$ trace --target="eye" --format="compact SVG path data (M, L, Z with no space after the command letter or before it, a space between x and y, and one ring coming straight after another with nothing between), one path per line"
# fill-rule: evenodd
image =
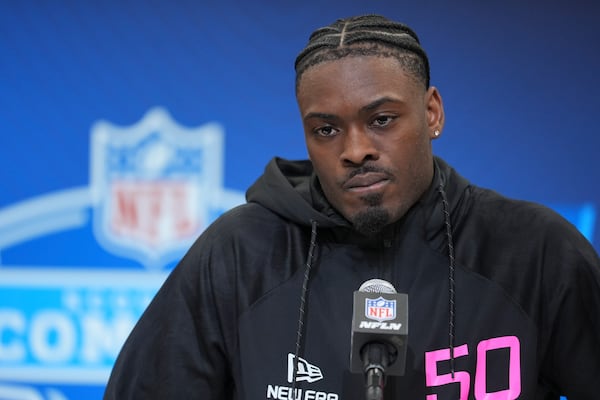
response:
M391 115L382 115L375 117L371 123L372 127L385 127L391 123L396 117Z
M313 130L314 133L320 136L324 137L328 137L336 135L339 131L333 127L331 126L323 126Z

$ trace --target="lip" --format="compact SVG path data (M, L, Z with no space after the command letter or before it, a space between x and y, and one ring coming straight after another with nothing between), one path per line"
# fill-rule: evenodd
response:
M366 173L357 175L351 178L344 182L343 187L344 190L357 192L358 191L363 191L374 190L378 189L388 183L390 179L385 173L377 172L368 172Z

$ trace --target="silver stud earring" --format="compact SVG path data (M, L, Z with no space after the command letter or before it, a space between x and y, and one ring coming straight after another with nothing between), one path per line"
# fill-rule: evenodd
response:
M434 132L434 136L437 137L442 133L438 130L435 130Z

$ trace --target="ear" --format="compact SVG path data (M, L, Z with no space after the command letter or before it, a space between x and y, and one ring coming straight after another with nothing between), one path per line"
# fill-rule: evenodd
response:
M437 139L441 134L445 121L445 117L442 99L440 94L436 87L431 86L427 91L425 97L426 102L427 122L431 139Z

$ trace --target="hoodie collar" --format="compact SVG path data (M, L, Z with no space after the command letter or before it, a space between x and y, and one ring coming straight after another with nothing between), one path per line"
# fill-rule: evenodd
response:
M246 201L258 203L286 219L291 220L301 225L309 226L315 220L320 228L336 228L336 238L353 242L378 242L384 245L400 233L404 225L418 216L422 217L423 233L426 240L436 242L436 246L445 243L445 223L443 206L440 201L438 189L441 185L447 194L452 224L456 223L466 211L465 202L465 191L470 184L445 162L438 157L434 157L434 176L429 188L403 218L385 228L380 234L373 238L368 238L355 232L350 223L333 208L325 197L313 169L312 163L308 160L293 161L275 157L267 165L263 175L247 190Z

